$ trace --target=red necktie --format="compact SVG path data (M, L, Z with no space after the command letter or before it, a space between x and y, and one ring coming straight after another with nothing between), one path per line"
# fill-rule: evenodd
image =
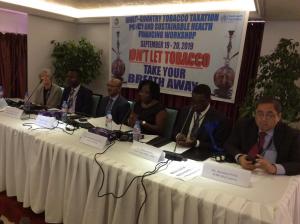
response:
M266 133L264 132L260 132L259 134L259 138L258 142L254 144L248 153L249 156L254 157L258 154L260 154L263 148L265 140Z

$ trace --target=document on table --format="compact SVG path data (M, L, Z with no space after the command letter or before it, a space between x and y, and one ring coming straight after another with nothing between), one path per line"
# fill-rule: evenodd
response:
M188 161L173 161L168 165L167 169L162 172L163 173L165 174L185 181L190 180L198 176L202 176L203 164L204 163L191 160L186 160Z

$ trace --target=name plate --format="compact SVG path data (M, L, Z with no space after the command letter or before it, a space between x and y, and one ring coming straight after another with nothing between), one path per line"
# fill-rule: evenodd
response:
M250 171L239 168L233 167L215 162L211 161L206 161L208 162L204 162L202 176L222 182L240 186L245 187L249 187L250 185L251 172Z
M38 115L35 120L35 125L42 127L51 129L56 127L57 125L57 121L55 117L49 117L41 115Z
M96 134L87 131L83 133L80 138L80 142L87 145L100 149L103 149L107 143L107 137L106 137Z
M6 108L4 107L8 106L4 98L0 98L0 110Z
M155 162L159 162L163 160L165 156L165 153L160 149L153 146L149 145L135 141L133 141L133 143L131 147L131 153L135 155L150 161Z
M5 112L3 112L5 116L8 116L14 118L21 119L23 112L23 110L13 107L7 106L4 111Z

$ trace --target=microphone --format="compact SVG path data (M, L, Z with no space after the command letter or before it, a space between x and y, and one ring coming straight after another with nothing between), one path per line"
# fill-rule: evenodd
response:
M133 139L133 138L132 134L124 132L121 131L123 125L126 119L129 115L131 111L131 110L130 106L128 110L126 113L123 118L121 122L121 124L119 128L119 130L114 130L114 132L119 140L122 141L132 141Z
M185 128L187 121L188 120L190 115L194 108L194 106L190 106L190 108L186 118L184 122L182 127L181 128L180 132L176 134L177 137L177 135L182 133L184 128ZM177 141L175 136L175 144L173 152L175 153L176 151L177 145Z
M120 132L122 127L122 126L124 123L126 119L129 115L131 113L131 109L129 105L129 108L122 120L121 123L119 130Z
M194 108L194 106L190 106L190 108L187 116L181 129L179 133L182 133L184 128L185 127L191 113Z
M36 91L42 82L42 81L41 79L39 83L38 81L38 83L35 87L30 95L27 99L28 100L24 101L24 105L26 105L29 101L30 103L30 100L33 95ZM30 107L29 110L26 110L26 113L27 112L31 111L30 110ZM25 106L24 108L23 106L24 111L25 111ZM27 109L29 108L26 108Z
M174 152L166 151L164 149L165 157L166 159L174 161L187 161L187 158L186 158L180 154Z

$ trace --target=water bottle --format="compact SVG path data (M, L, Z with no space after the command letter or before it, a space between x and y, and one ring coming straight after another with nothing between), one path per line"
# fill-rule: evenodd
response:
M25 93L24 102L24 107L23 108L25 112L29 112L30 111L30 107L31 105L29 97L28 92Z
M0 87L0 99L3 98L4 93L3 92L3 88L1 84Z
M67 101L63 101L62 108L62 113L61 120L66 123L67 121L68 106Z
M135 124L132 131L133 136L133 140L138 141L141 139L141 132L140 121L138 120L136 120Z
M112 130L112 118L111 111L108 111L106 115L106 118L105 123L106 129L111 130Z

